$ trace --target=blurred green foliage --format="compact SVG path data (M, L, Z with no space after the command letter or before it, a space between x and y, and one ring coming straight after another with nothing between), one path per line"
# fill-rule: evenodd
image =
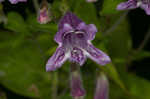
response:
M8 20L7 24L5 24L3 29L0 28L0 66L0 83L10 90L18 94L34 98L47 99L51 99L56 92L59 99L71 99L68 83L69 83L69 62L65 63L62 68L54 72L47 73L45 70L45 65L48 58L54 53L56 48L58 45L53 41L54 36L57 31L57 25L58 21L63 14L63 11L68 10L73 12L84 21L89 24L96 24L99 31L97 32L96 37L93 43L97 48L101 49L109 54L112 60L112 63L107 65L104 67L99 66L95 63L88 59L85 66L80 69L83 75L84 82L84 86L88 92L84 99L92 99L94 93L96 77L96 72L103 71L106 73L110 81L110 99L150 99L150 94L149 96L150 88L150 82L133 74L127 73L127 63L129 60L129 53L132 52L131 60L139 60L150 56L150 53L146 51L142 51L134 53L134 49L132 47L132 41L129 34L129 29L128 22L125 17L121 20L119 25L115 26L115 23L125 14L116 10L116 5L124 0L104 0L102 10L98 11L93 3L88 3L84 0L61 0L54 0L51 6L51 10L53 14L55 20L47 24L39 24L37 21L36 14L31 12L27 12L27 17L25 20L18 12L10 12L6 15ZM0 98L5 99L5 96L0 94ZM107 32L110 28L111 31Z

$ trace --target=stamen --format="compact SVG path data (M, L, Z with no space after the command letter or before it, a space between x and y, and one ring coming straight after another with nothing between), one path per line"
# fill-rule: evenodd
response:
M84 33L83 31L75 31L75 34Z

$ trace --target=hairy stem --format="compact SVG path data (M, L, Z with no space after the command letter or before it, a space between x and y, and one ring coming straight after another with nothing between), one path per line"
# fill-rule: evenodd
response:
M120 26L120 24L127 15L128 13L128 11L126 11L126 12L122 14L118 20L114 23L112 27L110 27L105 33L104 31L104 36L107 36L116 29L119 24Z
M138 52L142 50L144 48L148 41L150 37L150 28L147 33L144 38L144 39L140 45L137 49Z

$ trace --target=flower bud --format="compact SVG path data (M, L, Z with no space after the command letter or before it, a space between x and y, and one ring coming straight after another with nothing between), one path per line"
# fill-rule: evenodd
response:
M109 85L108 80L105 74L101 74L98 78L97 81L96 90L95 94L94 99L108 99L109 89Z
M77 67L73 68L75 67L71 68L75 70L71 70L71 94L73 97L77 97L84 96L85 95L85 91L83 87L81 78L79 70L75 69ZM75 65L74 64L74 66L75 66Z
M37 19L40 24L44 24L48 23L51 19L50 18L50 14L47 1L45 0L44 0L41 5L41 7L38 14L38 19Z

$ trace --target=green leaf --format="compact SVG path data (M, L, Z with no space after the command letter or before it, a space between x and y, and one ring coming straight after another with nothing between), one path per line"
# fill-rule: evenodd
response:
M109 43L110 51L108 51L112 53L110 54L114 57L124 58L127 57L128 53L130 49L129 42L131 41L130 38L129 33L128 22L125 20L123 20L117 27L114 31L110 32L110 36L109 41L110 45ZM113 27L113 26L114 25L110 26ZM113 18L112 19L113 21Z
M126 17L127 13L126 12L122 14L118 14L110 15L112 14L103 17L99 20L101 20L103 24L101 24L102 32L103 30L104 38L103 37L104 41L107 37L108 41L107 46L109 54L113 62L119 63L121 65L116 65L115 63L115 65L118 71L119 69L120 73L122 73L121 71L126 69L125 65L124 64L128 58L127 59L128 55L128 54L132 47L131 48L132 44L131 39L129 33L129 28L128 23Z
M38 23L37 18L38 17L34 15L30 13L29 12L28 18L26 22L28 25L28 30L29 28L32 33L35 32L39 33L37 32L46 33L44 32L49 33L53 36L54 36L54 35L57 31L57 24L53 23L55 22L50 22L46 24L42 24Z
M104 15L109 14L115 14L121 12L116 9L118 4L124 1L125 0L104 0L103 6L101 11L99 12Z
M109 64L104 67L99 67L104 70L109 77L118 85L119 85L119 86L122 90L126 91L126 89L124 85L124 84L120 78L120 77L116 69L113 64Z
M73 11L75 12L78 17L79 17L88 24L97 24L95 25L99 26L99 23L98 18L96 13L96 9L92 3L86 3L86 1L85 0L81 0L77 2L76 3ZM87 14L87 10L88 8L88 12Z
M5 24L5 28L6 28L12 31L20 33L25 33L29 34L29 31L28 31L26 23L25 23L23 18L22 17L22 16L15 12L10 12L9 14L8 12L7 18L8 16L8 21L6 25Z
M41 52L41 50L34 41L35 39L24 39L24 42L20 45L14 48L10 46L15 42L13 42L15 39L16 35L14 33L13 38L11 33L8 34L11 36L6 35L6 33L2 33L3 38L0 43L0 47L1 45L0 52L1 55L0 60L0 83L4 85L7 88L16 93L27 96L34 97L40 97L44 99L48 99L51 95L51 82L52 78L51 74L47 73L45 70L45 58L44 53ZM2 45L4 44L5 42L5 46L1 46Z
M129 90L130 94L134 97L137 97L132 99L150 99L150 93L149 95L150 89L150 82L149 81L135 75L127 74L126 77L126 79L124 79L124 82L126 82L126 84Z

